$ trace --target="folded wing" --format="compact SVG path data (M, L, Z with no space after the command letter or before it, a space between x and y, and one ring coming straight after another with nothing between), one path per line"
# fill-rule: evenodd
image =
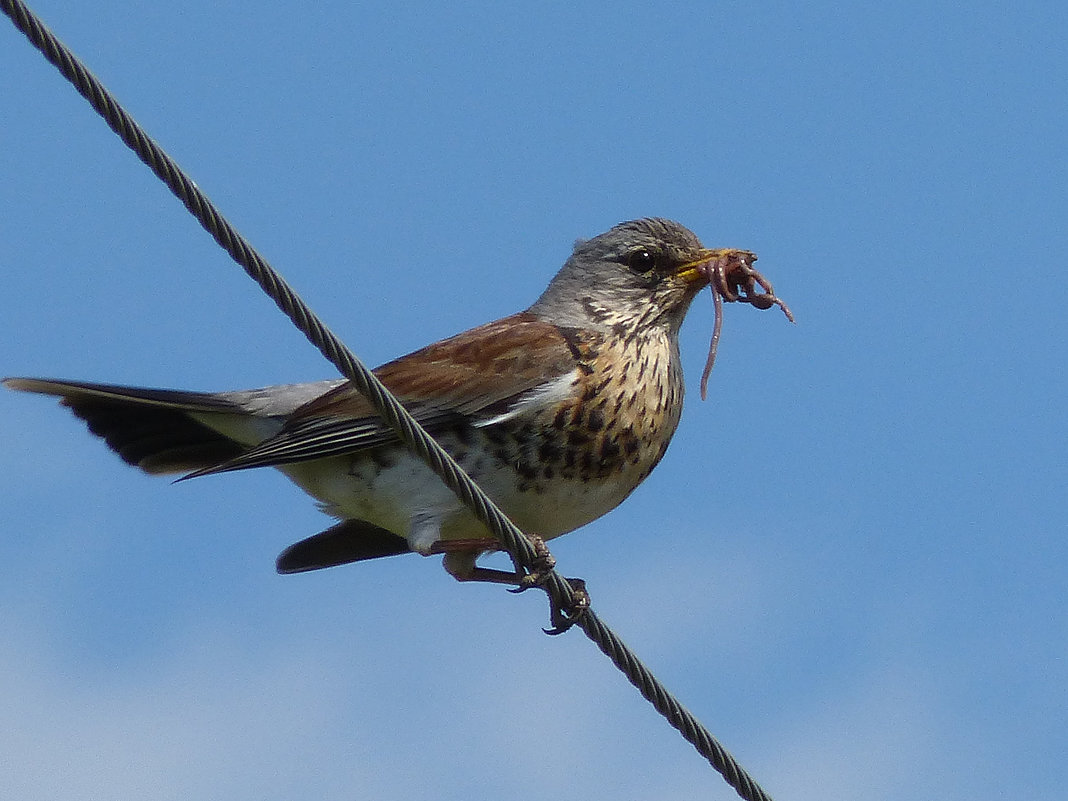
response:
M384 365L373 372L431 434L451 426L507 417L509 410L551 387L563 386L561 381L577 371L575 358L561 329L525 312L449 338ZM348 381L294 411L277 434L220 464L196 471L187 477L336 456L398 441L396 435L376 414L369 403Z

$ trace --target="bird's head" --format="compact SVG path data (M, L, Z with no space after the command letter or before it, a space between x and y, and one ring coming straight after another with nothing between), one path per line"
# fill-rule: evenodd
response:
M694 233L677 222L656 218L647 218L622 223L591 239L578 241L571 256L529 311L556 325L617 332L661 326L669 333L676 333L693 298L709 281L708 271L704 267L724 252L704 248Z

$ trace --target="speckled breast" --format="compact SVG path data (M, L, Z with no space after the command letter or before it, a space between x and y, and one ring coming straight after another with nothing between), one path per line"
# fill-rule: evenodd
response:
M565 533L606 513L625 499L661 460L680 419L684 389L678 351L667 336L654 332L629 338L587 334L571 343L580 367L573 394L568 400L476 431L491 456L495 472L506 464L513 469L503 473L514 476L513 492L497 493L501 505L520 526L547 538ZM477 481L484 470L471 470Z

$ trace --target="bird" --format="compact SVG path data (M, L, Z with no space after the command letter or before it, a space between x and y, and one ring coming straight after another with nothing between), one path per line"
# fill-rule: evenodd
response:
M542 542L576 530L619 506L661 461L679 424L685 392L679 345L680 326L696 294L711 283L719 311L720 297L787 309L751 264L756 257L749 251L705 248L691 230L666 218L645 218L624 222L593 238L576 241L572 255L528 309L447 338L380 366L373 372L522 530ZM275 564L279 573L290 574L405 553L442 554L445 569L458 580L520 583L516 574L478 565L478 558L501 547L491 534L420 459L410 452L346 379L212 393L36 378L7 378L3 384L12 389L55 396L126 462L150 474L185 473L184 479L257 467L275 467L315 500L337 523L284 549Z

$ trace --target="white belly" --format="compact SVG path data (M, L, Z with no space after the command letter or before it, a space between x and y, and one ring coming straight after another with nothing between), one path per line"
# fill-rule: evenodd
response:
M390 452L393 458L378 464L366 456L333 458L286 465L279 468L305 491L320 501L323 511L338 518L364 520L408 539L411 549L426 553L437 540L483 538L493 536L428 467L413 455L398 450ZM606 513L624 500L637 484L622 475L607 481L587 482L559 477L538 482L537 489L518 490L518 476L507 469L472 470L475 480L523 532L549 539L570 532Z

